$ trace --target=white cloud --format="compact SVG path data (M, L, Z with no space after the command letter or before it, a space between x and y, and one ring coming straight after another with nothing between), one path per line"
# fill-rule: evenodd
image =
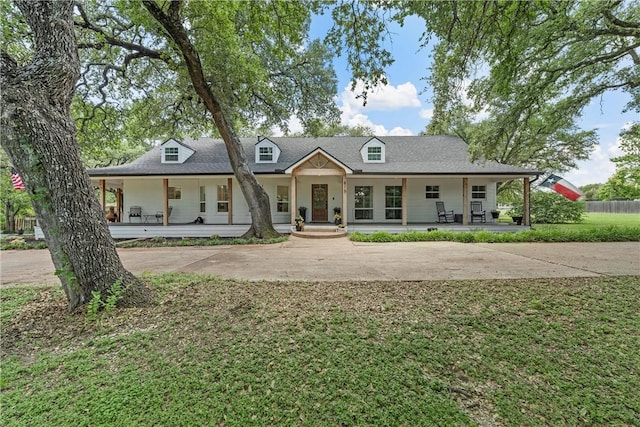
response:
M386 129L384 125L374 123L370 120L368 116L360 113L359 113L345 121L344 114L343 117L342 123L350 127L354 127L361 126L366 127L372 130L374 135L383 136L389 135L398 136L408 136L413 135L412 131L408 129L399 127L395 127L390 131Z
M361 81L356 84L355 90L351 90L351 85L346 86L340 96L343 112L349 115L353 115L363 111L384 111L395 110L403 108L416 108L421 106L421 102L418 98L418 92L413 83L409 82L404 83L397 86L389 85L380 85L369 90L367 97L366 106L363 106L363 99L356 96L364 91L364 85Z
M294 115L287 121L289 129L289 134L300 133L304 131L304 127L298 117ZM278 126L273 126L271 129L272 135L275 137L280 137L284 136L283 130Z
M434 114L434 109L422 109L419 113L419 117L425 119L432 119Z
M393 136L411 136L414 134L411 130L399 127L395 127L389 131L388 135Z
M388 135L414 135L411 130L397 126L389 130L384 125L373 123L366 113L374 111L389 111L398 110L406 108L419 108L421 105L416 87L410 81L397 86L389 85L381 85L370 90L367 96L367 104L363 107L363 100L357 97L364 89L362 82L358 82L354 90L351 90L351 85L347 85L339 96L341 115L341 123L350 127L364 126L372 130L375 135L383 136Z

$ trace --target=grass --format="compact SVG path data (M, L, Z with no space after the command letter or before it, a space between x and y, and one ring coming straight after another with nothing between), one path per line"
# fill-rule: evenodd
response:
M1 396L3 425L227 425L588 425L640 425L640 402L637 398L637 385L640 381L640 298L638 277L620 277L538 280L347 283L247 283L194 275L161 275L145 277L158 291L158 304L144 309L124 309L89 323L83 313L65 314L63 295L48 288L27 289L28 297L2 289L2 312L12 306L8 322L3 322Z
M370 234L364 234L357 232L350 234L349 238L354 241L365 242L442 241L452 241L464 243L503 243L526 242L601 242L640 241L640 216L632 214L615 214L587 213L584 223L568 224L536 224L528 231L497 233L486 231L479 231L461 232L442 230L427 232L420 232L412 231L395 234L384 232L377 232Z

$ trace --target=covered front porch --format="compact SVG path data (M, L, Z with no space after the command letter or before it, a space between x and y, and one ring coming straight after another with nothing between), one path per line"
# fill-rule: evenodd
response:
M112 236L115 240L159 237L172 238L210 238L214 236L225 238L236 238L242 236L249 228L251 224L234 224L230 225L210 224L169 224L165 226L161 223L157 224L133 223L109 223L109 229ZM411 231L427 232L434 229L458 232L481 231L486 231L498 233L528 230L530 226L501 223L477 223L465 225L458 223L410 223L405 225L384 223L352 223L344 228L345 232L350 233L357 232L369 234L379 231L383 231L395 234ZM289 234L296 228L288 223L274 224L275 229L282 234ZM307 227L315 229L337 230L337 226L325 223L308 223ZM35 239L45 239L40 227L35 226Z

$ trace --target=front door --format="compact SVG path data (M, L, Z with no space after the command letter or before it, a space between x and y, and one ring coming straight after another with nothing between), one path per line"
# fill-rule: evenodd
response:
M312 184L312 222L328 222L328 184Z

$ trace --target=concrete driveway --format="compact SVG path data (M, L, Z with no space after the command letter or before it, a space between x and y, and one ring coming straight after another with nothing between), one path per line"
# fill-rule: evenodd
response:
M271 245L146 248L118 249L125 266L136 274L147 272L183 272L208 273L223 277L250 280L364 281L381 280L436 280L583 277L607 275L640 275L640 242L592 243L526 243L472 244L447 242L393 243L354 243L345 238L320 240L292 237L287 242ZM54 268L47 250L1 251L0 256L0 276L2 285L50 283L59 283L54 273Z

